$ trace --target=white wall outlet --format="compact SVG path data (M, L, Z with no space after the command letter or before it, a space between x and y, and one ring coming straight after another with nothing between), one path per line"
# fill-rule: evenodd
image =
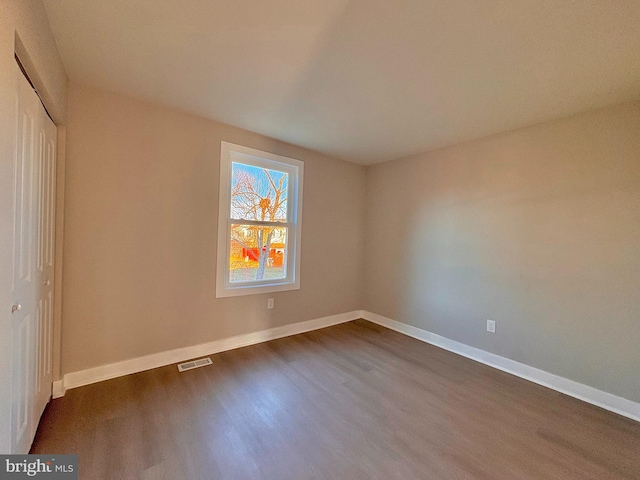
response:
M269 309L273 309L274 307L274 298L269 298L267 304L267 308Z
M496 322L493 320L487 320L487 331L491 333L496 333Z

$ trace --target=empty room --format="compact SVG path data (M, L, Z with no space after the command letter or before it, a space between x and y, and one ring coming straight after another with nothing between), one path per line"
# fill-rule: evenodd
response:
M640 479L640 3L636 0L263 0L0 0L0 478L353 480L490 479Z

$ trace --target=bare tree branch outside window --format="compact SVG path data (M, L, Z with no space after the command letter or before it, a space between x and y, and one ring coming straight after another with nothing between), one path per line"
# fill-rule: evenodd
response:
M265 273L271 263L278 262L278 255L284 256L286 241L286 227L278 227L271 225L242 224L242 220L265 222L287 222L287 197L288 177L287 173L234 162L232 166L231 211L231 218L238 219L238 224L232 224L231 231L232 252L230 262L232 268L244 267L251 271L250 280L261 280L265 278ZM274 251L276 242L278 248ZM255 268L255 277L252 275Z

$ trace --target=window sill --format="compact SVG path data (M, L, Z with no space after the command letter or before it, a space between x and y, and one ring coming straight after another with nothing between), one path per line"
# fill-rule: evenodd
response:
M216 298L220 298L270 293L295 290L299 290L300 286L299 282L294 282L292 283L279 283L271 284L249 285L225 286L216 289Z

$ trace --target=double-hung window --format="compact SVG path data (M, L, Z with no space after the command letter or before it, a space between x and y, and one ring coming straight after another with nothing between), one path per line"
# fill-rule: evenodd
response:
M221 147L216 296L222 297L300 289L300 257L303 165L301 161L222 141Z

